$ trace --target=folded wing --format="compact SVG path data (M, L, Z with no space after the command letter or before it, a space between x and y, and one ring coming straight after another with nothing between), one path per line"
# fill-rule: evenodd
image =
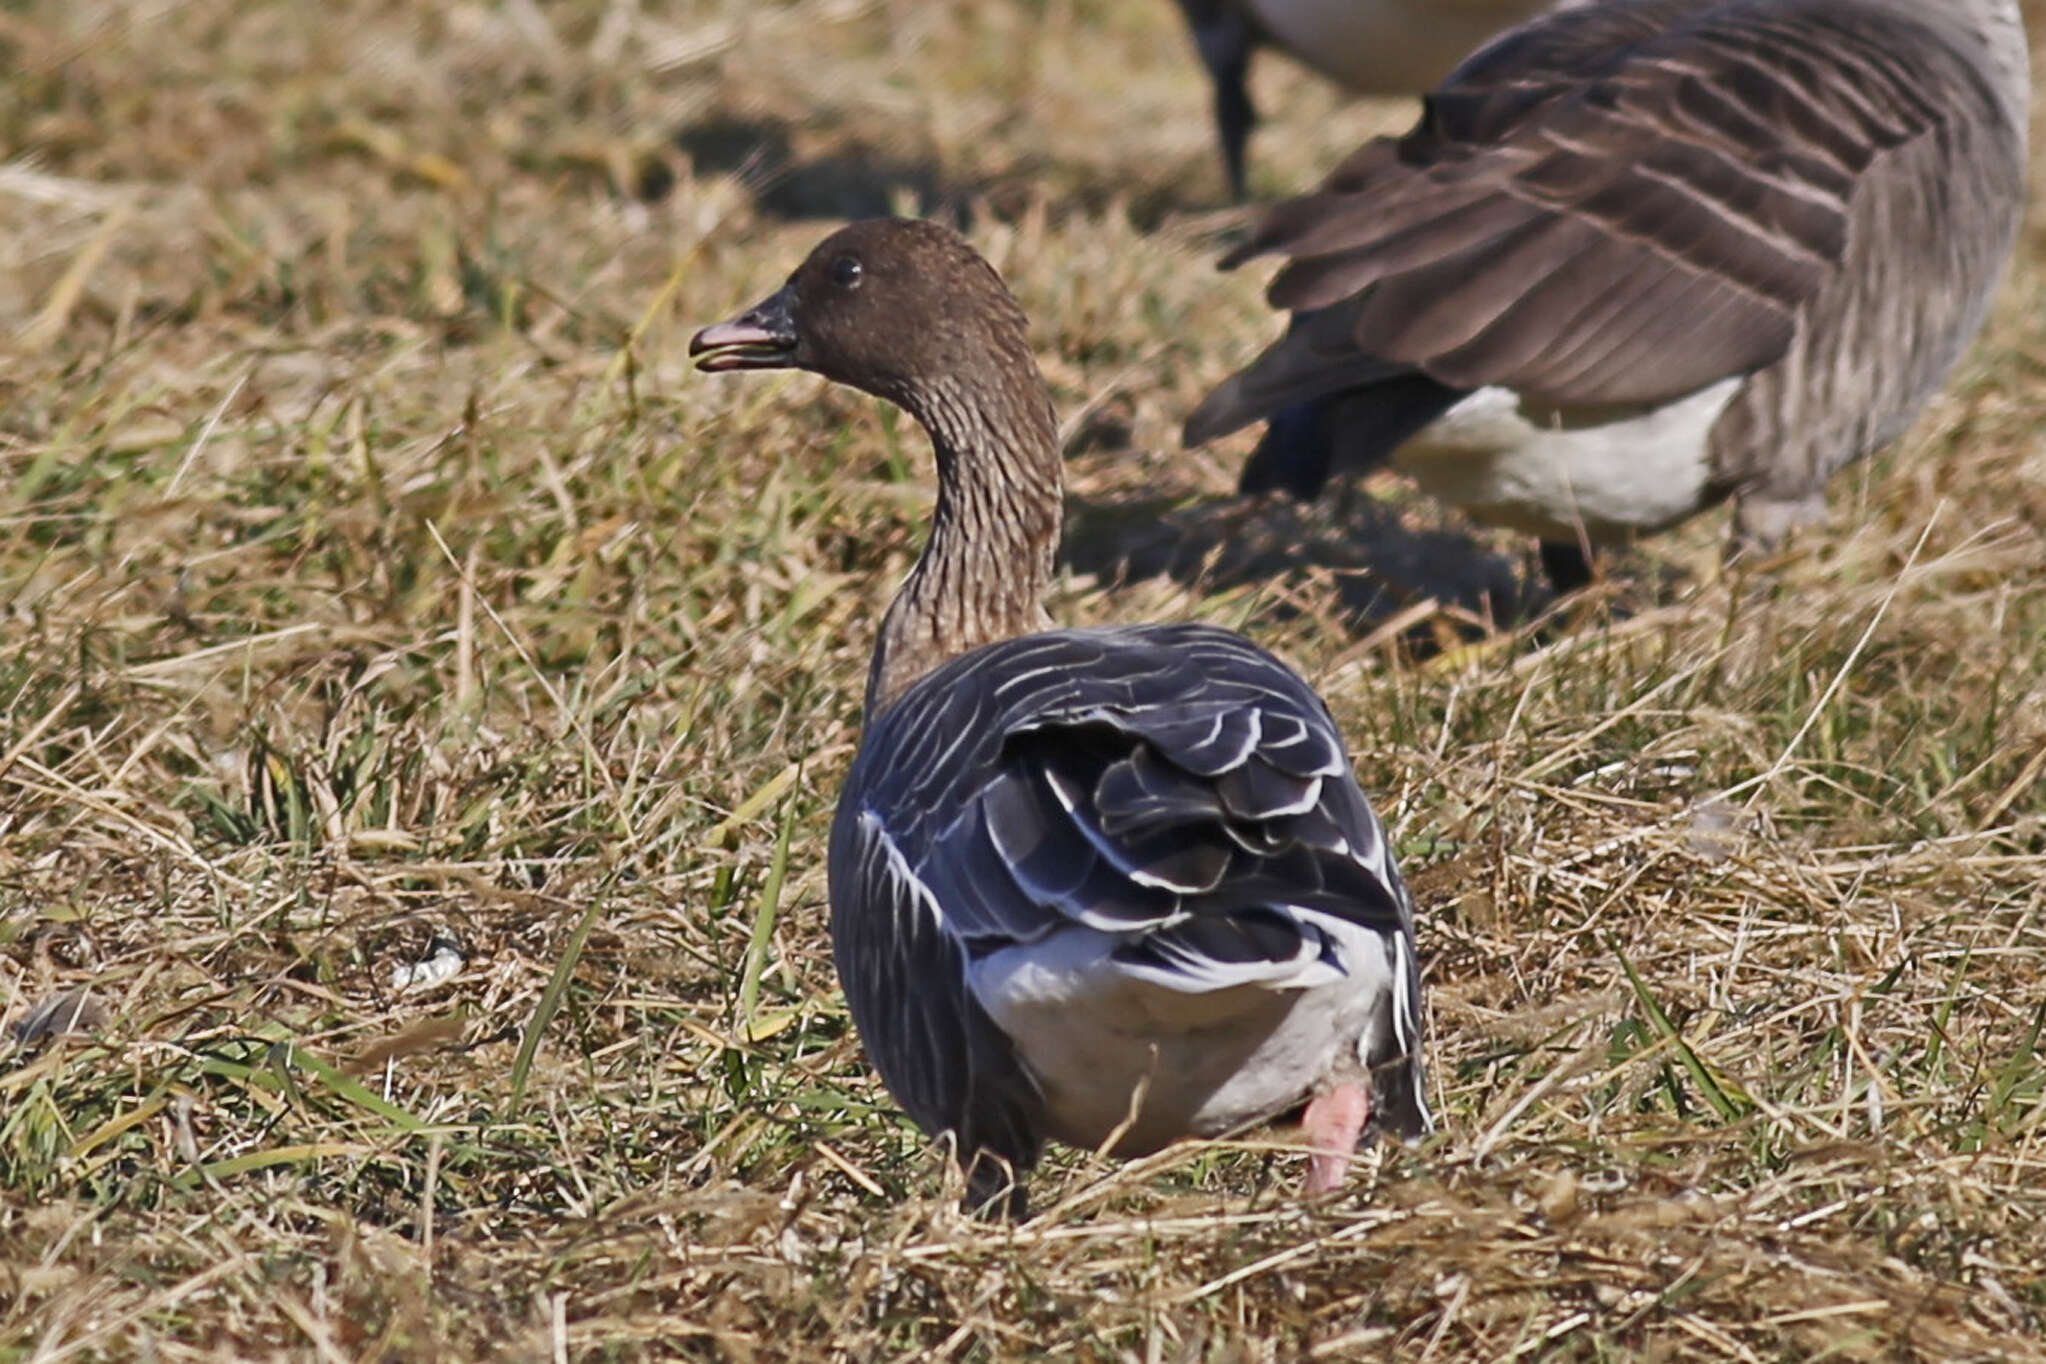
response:
M1404 138L1372 141L1336 170L1317 192L1279 205L1225 265L1272 253L1288 259L1268 290L1273 306L1297 313L1293 332L1206 401L1187 424L1190 443L1212 438L1290 404L1412 370L1459 390L1500 384L1557 407L1660 402L1769 363L1786 351L1803 308L1842 261L1852 200L1875 159L1950 117L1973 116L1995 102L1983 76L1909 13L1832 0L1697 5L1694 0L1641 0L1563 11L1508 35L1476 54L1429 99L1422 122ZM1962 106L1932 102L1926 91L1960 92Z
M1114 937L1116 965L1142 980L1188 994L1247 986L1290 990L1337 980L1349 970L1326 924L1337 920L1375 930L1398 956L1405 985L1394 1032L1410 1057L1382 1079L1400 1094L1379 1105L1389 1126L1415 1136L1427 1126L1419 1093L1418 994L1409 903L1388 855L1384 833L1356 786L1335 727L1315 695L1288 669L1238 636L1201 627L1143 627L1040 635L978 653L935 674L883 717L850 784L838 834L857 842L858 885L833 886L834 932L856 1018L883 1076L918 1122L1027 1165L1037 1147L1025 1132L1034 1092L1003 1037L964 984L970 960L1080 926ZM983 739L965 747L942 743L971 714Z

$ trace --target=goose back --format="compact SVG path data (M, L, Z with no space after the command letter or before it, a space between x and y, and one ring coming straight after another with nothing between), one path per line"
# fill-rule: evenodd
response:
M1050 631L984 647L939 667L874 720L849 777L833 827L830 878L834 944L856 1024L889 1089L926 1131L955 1133L964 1154L983 1151L1021 1172L1033 1164L1046 1136L1094 1147L1116 1135L1099 1113L1132 1119L1115 1148L1124 1155L1264 1117L1303 1098L1297 1075L1279 1077L1276 1101L1260 1105L1224 1091L1283 1027L1287 1010L1330 986L1368 1010L1355 1056L1313 1057L1317 1071L1346 1066L1370 1077L1380 1127L1408 1138L1427 1131L1411 903L1325 707L1295 673L1237 634L1189 624ZM1141 1016L1124 1035L1095 1037L1088 1084L1064 1083L1062 1058L1036 1056L995 1017L1019 1003L997 959L1017 947L1068 961L1076 943L1091 944L1086 987L1098 996L1111 980ZM1189 1034L1214 1055L1245 1020L1237 1050L1206 1093L1168 1073L1142 1076L1142 1057ZM974 1169L983 1199L1001 1186L999 1164Z

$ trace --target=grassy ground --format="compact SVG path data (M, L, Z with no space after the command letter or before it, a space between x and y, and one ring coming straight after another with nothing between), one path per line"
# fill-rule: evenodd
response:
M1752 575L1717 571L1718 516L1622 559L1609 599L1546 631L1527 627L1526 546L1471 534L1388 479L1307 515L1227 497L1244 446L1180 453L1178 417L1269 331L1256 280L1207 268L1226 235L1199 77L1167 0L453 3L27 0L0 16L0 1008L18 1035L77 1028L0 1055L0 1359L298 1357L1104 1358L2019 1358L2046 1355L2046 809L2046 467L2035 416L2046 388L2046 242L2031 233L1985 341L1900 450L1834 485L1832 523ZM893 207L961 212L1028 305L1073 441L1072 567L1052 608L1063 622L1200 617L1242 626L1292 657L1330 696L1420 895L1442 1136L1420 1152L1375 1152L1337 1202L1303 1207L1283 1131L1118 1167L1066 1154L1040 1176L1037 1220L1010 1232L962 1223L941 1163L889 1105L851 1039L822 936L823 829L851 749L872 622L915 547L929 486L920 438L878 405L803 377L716 381L686 367L687 332L770 289L831 220ZM1254 147L1262 194L1293 188L1399 110L1349 105L1275 64L1260 79L1274 123Z

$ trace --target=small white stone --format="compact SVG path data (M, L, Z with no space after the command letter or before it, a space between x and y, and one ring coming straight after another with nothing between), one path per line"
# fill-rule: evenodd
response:
M434 941L432 954L425 959L414 963L400 964L391 969L391 988L399 992L441 984L457 975L465 964L464 959L453 943L443 938Z

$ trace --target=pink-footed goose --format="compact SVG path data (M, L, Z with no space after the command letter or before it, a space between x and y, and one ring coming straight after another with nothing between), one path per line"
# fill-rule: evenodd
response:
M882 621L867 686L864 734L838 805L827 859L834 957L862 1042L890 1091L925 1132L949 1139L967 1176L971 1207L1022 1214L1022 1181L1047 1139L1134 1156L1184 1137L1221 1134L1306 1104L1311 1190L1334 1188L1366 1125L1409 1138L1428 1131L1411 902L1325 706L1293 671L1237 633L1195 624L1050 629L1042 608L1061 519L1062 473L1053 407L1029 346L1024 314L994 270L951 230L916 220L871 220L834 232L770 299L691 341L704 370L806 368L899 405L926 427L936 450L939 494L927 546Z
M1482 42L1538 13L1582 0L1178 0L1214 88L1214 116L1230 190L1237 200L1247 197L1246 144L1258 118L1246 87L1251 61L1261 47L1278 48L1359 95L1414 96L1425 92Z
M1735 499L1734 548L1768 547L1821 513L1828 475L1898 436L1939 387L1982 323L2014 242L2023 200L2029 58L2016 0L1613 0L1536 19L1477 52L1433 93L1412 132L1367 143L1311 194L1275 206L1225 266L1273 253L1285 258L1267 297L1292 315L1286 335L1202 402L1185 424L1192 445L1264 419L1270 426L1243 474L1245 491L1281 487L1311 498L1333 472L1391 462L1479 519L1538 535L1551 578L1567 589L1590 574L1584 549L1671 525L1728 497Z

